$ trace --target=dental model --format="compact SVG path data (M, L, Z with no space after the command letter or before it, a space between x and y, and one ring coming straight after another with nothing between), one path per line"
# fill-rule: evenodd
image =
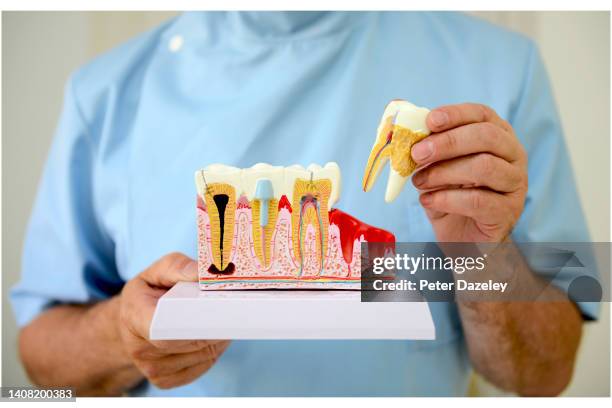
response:
M365 224L337 209L330 209L339 200L341 184L340 169L336 163L331 162L322 167L314 164L305 169L298 165L283 167L259 163L245 170L216 163L196 172L198 239L198 264L200 288L204 290L286 288L360 289L361 272L361 242L385 242L394 245L395 239L391 233Z
M411 147L431 133L425 122L429 109L418 107L408 102L401 100L394 100L387 105L377 130L377 137L368 159L363 178L363 188L365 192L370 191L385 164L390 160L391 166L384 200L389 203L395 200L402 190L409 176L414 172L416 165L411 156Z

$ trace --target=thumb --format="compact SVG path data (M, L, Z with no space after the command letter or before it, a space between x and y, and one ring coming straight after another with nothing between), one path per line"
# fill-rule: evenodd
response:
M197 263L192 259L181 253L171 253L161 258L141 273L141 278L151 286L170 288L180 281L197 282L198 278Z

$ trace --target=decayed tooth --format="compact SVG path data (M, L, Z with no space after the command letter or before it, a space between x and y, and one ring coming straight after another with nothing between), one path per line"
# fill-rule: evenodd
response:
M287 189L291 186L292 212L291 216L292 224L292 236L294 256L301 266L300 275L307 256L312 255L309 248L304 247L305 236L309 225L313 227L315 234L315 238L318 243L315 256L319 263L318 270L322 270L327 249L328 231L329 226L328 207L332 190L332 177L317 178L317 175L335 176L332 164L327 170L312 164L308 169L298 166L291 166L285 169L285 185Z
M230 262L232 251L236 205L236 200L242 193L242 170L231 166L213 164L200 171L196 172L195 176L198 193L205 202L210 221L213 264L208 271L223 274L229 274L233 273L235 266Z
M263 163L258 163L250 168L243 170L242 180L245 193L251 204L252 224L252 233L255 253L264 269L268 267L271 260L271 245L278 213L278 202L284 191L285 173L282 166L273 166ZM264 192L268 189L268 183L271 196Z
M387 105L377 131L377 136L366 165L363 180L363 190L367 192L371 189L385 164L391 160L391 167L385 195L385 202L391 202L396 199L403 188L408 178L417 167L411 156L411 149L413 145L430 134L426 121L429 109L418 107L406 101L396 100Z

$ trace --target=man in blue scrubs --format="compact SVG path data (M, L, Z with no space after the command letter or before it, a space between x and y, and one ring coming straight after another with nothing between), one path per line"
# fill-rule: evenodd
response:
M246 168L260 161L280 165L339 162L344 191L337 207L373 225L393 231L399 242L452 241L589 241L548 80L534 43L525 38L460 13L234 13L188 13L107 53L75 72L67 83L63 111L36 200L25 243L22 278L11 294L21 332L20 349L26 368L34 383L49 386L73 386L82 394L119 394L177 396L334 396L465 395L472 366L497 385L525 395L557 395L570 380L583 317L595 317L596 310L574 304L550 286L544 294L551 302L495 304L431 303L437 334L435 341L289 341L149 342L147 332L156 299L178 280L195 280L196 237L194 171L215 162ZM369 194L361 192L361 177L381 113L387 102L398 97L435 110L427 117L434 134L412 150L418 164L429 164L391 205L383 202L385 183L379 182ZM537 281L536 274L523 265L513 272L524 282Z

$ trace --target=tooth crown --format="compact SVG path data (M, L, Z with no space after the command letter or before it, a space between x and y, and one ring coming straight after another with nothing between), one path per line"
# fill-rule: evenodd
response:
M250 168L245 169L219 164L212 164L203 169L196 172L195 180L198 193L202 195L206 188L207 183L221 182L232 185L235 189L237 196L245 195L249 201L253 200L256 188L257 180L263 178L269 179L272 183L275 198L279 201L282 196L292 197L295 180L299 178L308 180L313 179L330 179L332 186L329 198L329 208L333 207L339 200L341 189L341 178L339 166L334 162L329 162L322 167L316 164L311 164L306 168L296 165L286 167L274 166L264 163L258 163Z
M260 163L246 170L215 163L195 173L198 196L198 267L202 289L293 288L359 288L361 243L365 240L363 230L341 231L339 224L330 223L332 207L339 199L341 184L340 170L336 163L328 163L322 167L318 165L281 167ZM334 209L337 220L351 217ZM353 228L357 221L344 221Z
M417 166L411 156L411 149L413 145L429 135L430 131L425 123L429 110L425 108L421 108L403 100L394 100L387 105L377 130L377 136L374 143L365 168L363 180L363 190L367 192L371 189L385 164L391 160L391 165L385 198L386 203L396 199L405 184L408 177L413 173Z

